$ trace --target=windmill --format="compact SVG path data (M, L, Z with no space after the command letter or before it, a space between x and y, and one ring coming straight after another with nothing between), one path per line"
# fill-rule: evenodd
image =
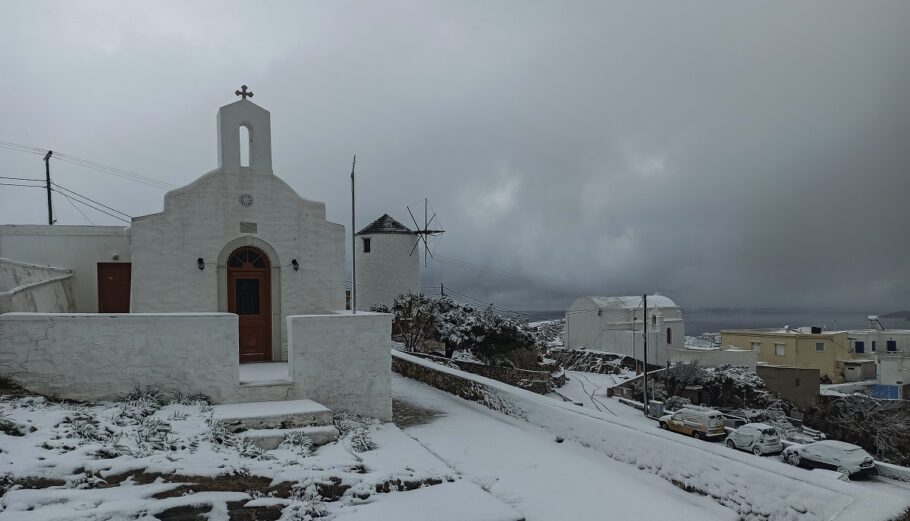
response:
M411 251L411 256L422 241L425 251L424 257L425 267L427 266L427 255L432 259L433 255L428 243L427 237L435 236L444 232L444 230L431 229L430 226L435 219L437 214L435 212L432 216L428 218L428 201L425 197L424 204L425 209L424 222L423 228L419 225L410 207L406 207L414 223L415 229L414 233L418 238Z

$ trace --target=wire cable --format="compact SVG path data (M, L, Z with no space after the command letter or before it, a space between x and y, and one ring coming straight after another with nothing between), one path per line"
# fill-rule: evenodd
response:
M68 195L60 191L54 190L57 193L77 203L79 203L90 208L126 223L130 223L130 221L119 216L115 214L108 212L84 202L78 199L72 198Z
M132 219L132 216L123 212L110 207L104 204L87 197L62 186L56 183L52 182L52 185L65 191L72 195L77 196L90 202L112 211L122 215L123 216Z
M63 195L65 200L92 225L96 224L79 208L79 207L74 204L72 200L59 192L57 192L58 194Z

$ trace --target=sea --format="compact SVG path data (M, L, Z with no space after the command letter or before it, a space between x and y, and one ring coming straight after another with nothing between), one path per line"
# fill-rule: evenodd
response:
M706 333L718 332L724 329L759 328L773 328L787 326L795 327L814 326L821 327L826 330L862 329L870 327L867 316L874 313L859 311L802 308L796 309L777 308L769 309L737 309L715 308L713 309L684 309L685 331L687 336L696 336ZM554 320L565 317L565 310L522 311L528 321ZM910 328L910 321L899 318L888 319L883 317L881 321L886 328Z

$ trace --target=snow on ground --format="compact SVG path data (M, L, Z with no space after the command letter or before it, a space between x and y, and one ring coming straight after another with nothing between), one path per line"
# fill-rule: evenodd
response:
M565 385L555 390L551 395L559 399L565 399L569 401L601 412L612 413L616 403L607 398L607 389L615 386L635 377L635 372L624 368L619 374L602 374L577 371L566 371L567 380Z
M211 520L227 519L229 504L237 502L282 508L287 519L308 519L324 514L343 514L381 512L393 519L405 519L416 509L425 508L429 499L445 496L453 507L452 515L471 521L495 521L517 519L519 515L470 482L460 483L450 468L393 425L345 415L335 417L342 434L340 441L314 449L303 439L288 439L277 450L265 451L226 430L212 415L211 405L186 398L163 405L146 395L130 401L89 404L54 403L41 397L0 397L0 419L5 432L0 434L0 521L112 519L135 519L153 516L173 508L206 505ZM431 495L420 489L396 492L423 486L436 489Z
M430 423L407 428L405 432L450 465L453 472L481 486L522 513L528 521L566 519L579 520L603 520L606 512L614 519L671 519L732 520L737 518L734 512L701 495L688 493L653 475L648 474L570 441L559 442L548 432L525 422L493 411L414 381L395 375L393 379L394 399L441 412L440 416Z
M599 459L608 464L607 458L627 465L616 468L623 480L641 480L643 474L661 478L660 490L639 491L634 499L664 497L670 483L701 493L747 518L755 516L761 519L867 521L889 519L910 506L910 494L896 494L884 487L870 487L818 477L811 472L784 464L778 459L760 457L659 429L657 423L644 417L641 412L614 402L613 414L603 413L512 387L505 384L402 354L394 354L399 358L475 382L472 392L481 392L485 403L510 415L506 416L442 393L451 403L460 403L498 419L529 434L551 439L564 438L564 444L574 441L584 448L582 460L565 463L563 473L556 475L574 474L574 465ZM526 497L519 492L527 489L529 496L541 496L547 492L529 481L536 470L536 450L525 447L527 440L510 431L502 432L484 424L462 429L459 422L448 422L445 417L426 426L410 428L406 431L466 475L481 479L489 475L489 484L497 485L511 474L514 479L504 492L491 486L492 493L506 499L513 490L518 496L516 507ZM480 442L493 443L504 434L510 440L459 464ZM522 512L530 517L536 507L545 508L549 502L531 498ZM395 380L395 395L403 398L416 393ZM527 463L513 474L502 470L521 461L522 455ZM424 395L438 395L438 391L426 388ZM596 493L602 496L609 493L601 486ZM550 500L559 502L559 495L551 496ZM450 407L441 410L451 416ZM458 446L458 438L465 438L465 442ZM548 475L553 468L547 468L542 472ZM605 481L612 486L617 479ZM438 429L445 422L449 428Z

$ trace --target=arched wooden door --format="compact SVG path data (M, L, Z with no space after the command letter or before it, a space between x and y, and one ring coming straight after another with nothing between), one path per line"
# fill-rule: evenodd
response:
M270 266L267 258L260 250L250 247L243 247L234 251L228 259L227 272L228 311L239 315L239 340L240 362L271 361L271 351Z

